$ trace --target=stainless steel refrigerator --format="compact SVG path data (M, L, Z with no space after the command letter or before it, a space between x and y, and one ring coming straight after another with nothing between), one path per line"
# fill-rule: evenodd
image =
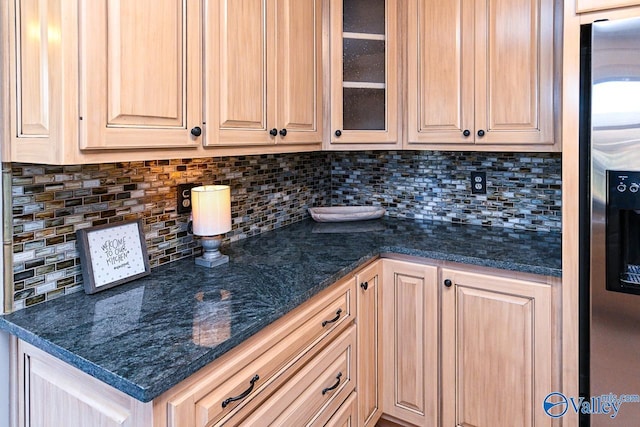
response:
M581 169L581 204L580 349L581 395L587 403L581 416L581 426L640 426L640 402L635 401L640 390L640 18L598 22L582 28L581 105Z

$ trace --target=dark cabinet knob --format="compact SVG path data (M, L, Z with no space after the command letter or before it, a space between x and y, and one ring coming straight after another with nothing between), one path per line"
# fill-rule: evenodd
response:
M464 130L463 132L463 136L465 137L469 137L471 133L470 130L466 129L468 130Z
M335 136L338 137L340 137L342 134L341 130L336 130L335 132Z
M196 126L191 129L191 134L196 137L198 137L202 134L202 130L200 127Z
M283 137L285 137L287 134L287 130L284 128L280 130L279 134Z
M478 130L477 134L479 137L483 137L485 135L485 131L483 130Z
M360 286L365 292L368 288L368 282L364 282L360 284Z
M444 285L447 287L451 287L453 283L452 282L450 279L446 279L444 282Z
M270 135L275 137L276 135L277 137L278 132L279 131L275 128L274 128L269 131Z

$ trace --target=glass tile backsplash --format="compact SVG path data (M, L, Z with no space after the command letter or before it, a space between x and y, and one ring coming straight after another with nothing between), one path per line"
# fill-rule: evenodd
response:
M557 153L497 153L418 151L346 152L333 153L331 177L331 204L336 205L372 205L386 207L388 216L442 221L540 231L561 232L561 155ZM471 194L471 171L485 171L487 176L487 195Z
M153 267L193 255L202 251L198 243L187 231L188 214L177 214L177 183L227 184L231 186L232 230L226 234L226 241L233 241L302 220L308 216L307 207L327 205L330 168L327 156L322 153L250 156L65 166L49 166L12 163L13 245L14 311L28 306L81 289L82 278L76 243L75 231L81 228L139 218L143 220L150 262Z
M231 185L233 228L226 236L226 241L235 241L308 218L307 207L335 205L383 205L390 216L548 231L561 231L561 163L559 154L462 153L418 151L383 151L379 152L333 152L305 153L64 166L53 166L12 163L12 177L14 310L19 309L81 289L81 272L74 232L80 228L138 218L142 219L151 266L157 266L199 253L200 246L187 231L188 215L176 214L176 186L180 183L226 184ZM473 169L487 171L488 195L472 195L470 189L470 173Z

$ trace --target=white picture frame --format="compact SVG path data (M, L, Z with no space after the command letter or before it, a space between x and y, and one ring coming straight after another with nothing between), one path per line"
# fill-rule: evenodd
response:
M150 274L150 267L141 220L131 220L112 224L108 224L77 230L76 234L81 263L84 289L87 294L92 294L110 288Z

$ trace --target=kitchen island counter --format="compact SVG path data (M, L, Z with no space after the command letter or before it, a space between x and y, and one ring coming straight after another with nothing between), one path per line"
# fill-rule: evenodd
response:
M212 269L196 266L191 258L154 268L149 276L93 295L80 292L0 317L0 327L102 381L143 402L150 401L221 356L324 289L377 257L392 254L412 256L556 277L561 277L561 235L554 233L522 231L438 222L384 218L380 220L349 223L317 223L307 220L224 246L221 251L230 256L230 263Z

